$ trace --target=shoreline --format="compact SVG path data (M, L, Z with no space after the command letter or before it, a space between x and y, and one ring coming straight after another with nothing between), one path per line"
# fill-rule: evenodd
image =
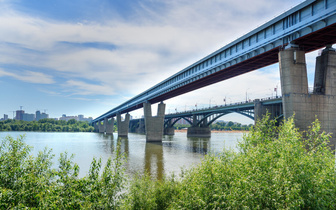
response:
M248 133L249 131L234 130L228 131L230 130L211 130L211 133ZM187 131L187 129L175 130L177 129L173 130L177 133L186 133Z

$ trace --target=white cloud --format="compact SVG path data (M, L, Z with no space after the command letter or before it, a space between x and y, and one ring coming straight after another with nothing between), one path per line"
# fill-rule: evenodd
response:
M43 73L30 71L23 71L19 73L11 73L0 69L0 77L4 76L8 76L24 82L39 84L51 84L55 83L52 76L51 75L47 75Z
M100 85L86 83L81 81L69 80L64 84L65 87L68 91L73 93L73 95L112 95L115 93L114 92L113 88L106 84Z

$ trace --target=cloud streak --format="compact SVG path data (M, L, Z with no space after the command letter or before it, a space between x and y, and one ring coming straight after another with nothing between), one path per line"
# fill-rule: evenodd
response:
M29 83L40 84L51 84L55 83L52 76L51 75L47 75L43 73L30 71L23 71L19 73L11 73L0 69L0 77L4 77L6 76L11 77L18 80Z

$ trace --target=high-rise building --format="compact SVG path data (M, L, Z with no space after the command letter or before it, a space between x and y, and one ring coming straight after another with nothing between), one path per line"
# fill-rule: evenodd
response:
M2 119L7 120L8 119L8 115L6 114L4 114L4 118Z
M41 115L40 111L36 111L36 121L40 120L41 119Z
M49 118L49 115L45 113L41 113L40 111L36 111L36 121L40 120L41 119Z
M18 120L23 120L23 118L24 110L18 110L16 111L16 115L15 119Z
M35 114L31 114L25 113L23 115L23 121L34 121L35 117Z
M41 113L41 119L45 119L49 118L49 115L45 113Z

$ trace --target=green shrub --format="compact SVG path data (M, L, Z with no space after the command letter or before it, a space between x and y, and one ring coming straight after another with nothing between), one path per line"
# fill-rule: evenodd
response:
M247 134L239 144L240 152L226 151L219 155L207 155L199 166L186 171L179 180L173 178L160 181L152 181L146 176L137 178L130 184L130 188L122 207L126 209L336 209L336 201L335 156L328 145L330 136L320 132L320 126L318 121L314 122L309 131L305 134L306 138L295 128L293 119L287 120L278 128L275 121L271 120L266 116Z
M123 161L123 157L119 150L119 145L116 152L116 156L114 160L109 159L101 173L101 160L93 159L90 170L88 175L83 178L78 178L79 169L78 165L72 162L73 154L69 157L67 153L60 154L58 169L52 169L52 151L47 149L41 152L35 157L29 155L30 151L30 147L23 142L23 136L15 139L9 136L4 138L0 145L0 209L27 208L52 209L79 209L83 208L102 209L114 209L118 207L120 202L123 188L124 178L122 165Z
M226 208L239 209L291 209L295 208L312 209L336 209L335 157L328 144L329 135L320 132L319 121L314 122L308 133L309 138L305 139L294 126L294 122L292 118L279 127L275 127L275 121L269 120L267 116L257 124L239 145L241 152L236 153L225 150L220 156L207 156L200 166L189 171L181 183L182 189L171 207L182 209L222 209Z

